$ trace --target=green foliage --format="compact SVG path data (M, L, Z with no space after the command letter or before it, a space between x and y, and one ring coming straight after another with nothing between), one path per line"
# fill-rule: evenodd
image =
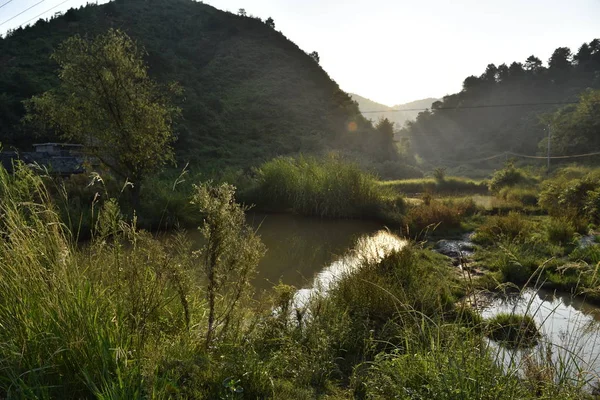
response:
M375 217L388 206L395 208L397 212L401 212L403 206L401 199L396 201L388 202L373 176L364 172L355 164L346 161L336 156L330 156L321 160L309 157L289 158L277 158L262 165L257 172L258 176L256 185L251 194L250 200L259 206L274 210L291 210L296 213L304 215L313 215L323 217L360 217L371 216Z
M502 189L506 187L511 187L525 184L530 183L531 185L531 180L523 170L516 168L512 162L506 164L504 168L496 171L492 177L489 186L490 191L497 193Z
M3 328L0 334L0 363L4 372L0 382L1 397L81 398L104 397L140 398L147 387L141 375L148 352L158 337L167 337L173 340L187 330L193 298L189 292L185 273L181 269L186 262L179 257L183 245L162 245L123 221L114 202L106 202L101 211L94 240L78 250L59 217L41 178L19 165L13 177L0 167L0 212L3 216L0 226L0 237L12 239L0 241L0 273L2 289L0 319ZM157 383L156 390L165 389Z
M539 203L550 215L567 217L575 226L577 230L585 230L585 226L587 222L594 223L598 221L597 204L598 206L598 188L600 184L600 174L596 171L578 171L575 174L572 168L564 171L558 171L555 176L543 183L539 198Z
M196 186L192 202L205 216L204 224L200 229L206 242L197 255L206 276L207 284L206 292L208 305L208 317L206 337L206 347L210 346L212 341L225 334L232 321L232 316L241 302L248 292L251 279L260 260L264 254L265 248L260 239L246 223L244 213L245 209L236 203L234 199L235 188L227 184L212 186L208 184Z
M523 206L528 207L533 207L537 206L538 200L538 192L535 188L527 187L504 187L499 191L498 196L503 199L511 203L517 203Z
M598 150L600 146L598 139L598 90L600 86L597 74L600 69L600 49L596 38L587 44L580 56L585 62L579 62L568 56L571 52L566 48L557 48L546 67L538 57L532 56L521 62L499 65L489 64L480 76L467 77L460 92L445 96L442 100L431 105L431 110L420 113L415 121L409 123L402 133L410 138L412 147L417 154L432 163L441 164L468 163L472 167L480 165L488 169L497 163L492 157L511 150L523 154L535 155L538 150L538 145L547 135L547 125L542 117L544 113L553 113L557 106L538 103L568 102L573 100L573 96L582 93L580 105L568 107L557 114L552 125L553 142L552 151L554 155L567 155L587 153ZM504 104L538 104L534 106L480 108L482 106Z
M531 232L532 228L531 224L523 214L512 211L503 216L491 216L487 218L483 224L478 227L474 239L478 243L490 244L505 239L512 241L524 241Z
M383 183L386 187L399 193L408 194L414 194L427 192L441 194L488 194L488 189L487 182L483 181L478 181L457 177L445 177L443 181L429 178L417 179L410 179L387 181Z
M528 315L519 315L511 313L501 313L496 315L487 321L488 330L487 334L492 339L512 347L530 347L536 344L538 339L541 335L537 326L533 318Z
M444 182L446 177L446 168L440 167L434 169L433 174L434 179L439 183L442 182Z
M444 332L442 337L434 336L431 343L408 342L408 349L378 356L363 383L367 399L395 398L402 399L496 399L524 398L528 397L525 387L519 384L519 379L504 374L488 353L486 347L469 332Z
M579 101L576 105L564 107L548 117L552 130L552 145L555 150L556 154L562 155L581 154L589 153L591 149L595 151L600 147L600 141L597 134L600 129L600 90L596 90L588 89L580 95Z
M462 222L465 218L474 214L477 210L475 203L469 199L468 200L454 201L426 200L423 204L410 207L407 211L404 223L408 228L408 233L412 236L420 237L428 231L446 231L460 228Z
M546 224L546 230L548 239L551 243L560 244L566 245L573 241L575 233L575 228L572 222L567 218L550 218Z
M355 270L342 276L326 295L314 295L304 308L297 308L295 287L278 284L267 303L256 297L249 303L248 279L264 249L256 235L244 222L243 208L235 203L231 185L196 185L193 205L204 214L202 250L195 252L183 233L173 234L170 240L157 240L127 220L113 198L97 204L90 241L76 245L59 215L42 178L19 164L12 176L0 167L0 344L0 398L132 398L350 398L493 398L497 399L584 398L585 373L567 381L554 379L578 362L558 369L550 357L539 364L539 370L551 371L541 388L538 375L532 374L528 365L500 366L483 334L515 344L537 335L527 320L514 315L485 323L476 311L455 306L470 285L453 271L446 257L412 244L372 257L361 258L360 242L370 254L369 242L357 241ZM570 269L550 266L543 278L572 289L579 283L590 296L597 292L597 266L578 264ZM530 270L548 250L534 247L547 241L533 236L524 241L498 243ZM569 255L592 261L596 250ZM205 276L199 277L198 268L204 268Z
M64 139L83 143L89 155L96 158L121 179L133 180L134 206L138 205L139 190L144 178L173 159L171 144L174 139L171 127L180 110L170 104L167 88L161 88L149 78L143 59L144 52L131 38L121 31L112 29L90 41L76 35L63 42L53 54L52 59L58 63L60 83L58 87L39 96L34 96L26 105L28 112L27 120L60 132Z
M36 133L31 127L21 127L20 120L24 114L22 101L58 87L60 83L55 74L56 66L48 57L63 42L72 36L95 37L116 26L136 41L138 49L145 48L144 59L152 79L163 85L177 81L186 94L178 99L183 116L173 128L177 141L173 144L177 160L208 171L218 171L227 166L245 167L258 164L279 155L318 153L325 148L342 149L376 160L381 148L373 139L377 134L370 122L363 118L356 105L325 72L313 58L266 22L250 17L242 18L202 3L188 0L157 0L150 6L145 1L114 1L100 5L91 2L82 8L70 10L66 15L53 18L48 22L11 32L0 43L0 141L24 149L30 146ZM55 132L45 132L41 140L56 141ZM82 87L91 85L93 81L85 81Z

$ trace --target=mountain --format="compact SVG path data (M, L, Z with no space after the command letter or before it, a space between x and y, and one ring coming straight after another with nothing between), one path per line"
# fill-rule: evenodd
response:
M439 100L435 98L428 98L414 101L409 103L396 105L391 107L378 103L356 94L350 94L353 100L357 102L360 110L363 113L364 117L371 120L375 123L381 118L386 118L395 123L395 128L400 128L404 126L406 122L414 120L421 111L427 108L431 108L432 103ZM382 112L370 112L375 110L382 110ZM408 110L406 111L391 111L393 110Z
M489 64L481 75L467 77L463 83L463 89L458 93L446 96L440 101L433 104L431 111L420 113L415 122L409 123L402 133L410 138L411 148L427 161L443 163L448 160L455 164L469 162L483 158L493 157L508 151L529 155L546 155L545 140L551 120L550 115L558 109L578 101L580 95L588 89L600 88L600 39L595 39L588 43L583 43L576 53L565 47L557 48L546 64L533 55L522 62L515 61L509 65ZM600 149L589 149L589 151L600 151ZM569 155L555 153L556 156Z
M275 29L271 20L263 22L258 18L224 12L203 3L190 0L118 0L102 5L88 4L47 21L41 19L32 26L11 31L0 42L0 140L6 148L13 146L24 149L36 141L57 140L56 135L38 136L20 122L24 112L22 101L57 85L57 66L48 57L63 40L75 34L90 37L118 27L146 48L150 76L162 83L176 81L184 88L184 96L178 100L184 115L175 128L178 138L176 149L178 159L204 167L242 166L251 165L281 154L312 153L336 149L376 158L378 150L371 139L376 132L368 120L362 117L356 105L321 68L316 55L310 56Z

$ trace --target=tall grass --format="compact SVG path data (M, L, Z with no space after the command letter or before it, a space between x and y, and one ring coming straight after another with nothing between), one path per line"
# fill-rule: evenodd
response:
M376 216L389 207L401 213L403 204L400 198L388 199L383 191L378 187L375 177L361 170L357 165L347 162L336 156L329 156L320 160L308 157L290 158L277 158L265 163L259 168L257 183L250 196L251 200L260 207L272 210L290 210L298 214L325 217L355 217Z

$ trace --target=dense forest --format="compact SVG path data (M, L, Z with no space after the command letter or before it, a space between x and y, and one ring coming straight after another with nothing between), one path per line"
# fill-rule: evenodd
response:
M23 100L53 88L58 84L57 66L49 57L61 42L74 35L93 36L112 28L122 29L145 48L150 75L160 83L178 82L184 93L176 100L182 111L182 117L177 121L175 150L178 160L215 168L225 165L248 166L281 154L317 153L329 150L339 150L370 159L379 158L384 141L371 139L379 134L359 112L357 105L320 67L317 52L306 53L275 29L275 22L270 18L264 21L241 10L237 15L218 10L208 5L188 0L117 0L100 6L91 3L79 9L73 9L48 21L40 19L31 26L10 31L0 42L0 141L5 148L14 147L26 149L35 141L58 140L60 132L42 132L21 123L25 112Z
M600 39L596 39L584 44L574 54L567 46L555 49L546 66L538 57L532 55L523 62L499 65L489 64L481 76L469 76L464 80L462 92L446 96L441 101L433 103L431 110L420 113L415 122L409 123L403 133L410 137L415 152L429 161L454 160L463 162L508 151L530 154L545 153L547 129L557 130L553 133L553 141L559 146L554 148L553 155L570 155L586 146L589 151L599 150L587 147L591 142L583 140L581 145L573 147L565 145L565 117L561 123L557 114L575 116L571 111L579 106L574 105L586 91L600 88ZM587 98L590 105L594 95L583 95L582 103Z

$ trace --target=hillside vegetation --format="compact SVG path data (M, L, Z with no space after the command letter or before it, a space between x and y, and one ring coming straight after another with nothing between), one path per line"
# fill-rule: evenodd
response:
M273 21L264 22L258 18L222 12L208 5L188 0L117 0L101 6L89 3L80 9L71 9L63 15L49 21L39 20L32 26L11 31L0 42L0 140L6 148L10 146L25 148L35 141L57 140L57 132L45 132L40 137L33 128L22 125L20 121L25 112L22 101L53 88L59 83L56 74L57 65L50 60L50 55L63 41L76 34L91 37L115 28L123 30L147 50L146 60L152 78L162 83L178 82L185 91L179 100L183 116L176 127L177 136L176 151L179 160L216 168L223 165L249 165L280 155L300 152L313 153L334 149L376 156L379 148L369 138L375 132L369 122L361 116L355 103L337 85L318 64L318 57L310 56L276 30Z
M545 65L538 57L530 56L526 61L499 65L489 64L481 76L468 76L463 83L463 89L458 93L446 96L440 101L433 104L431 111L421 112L415 122L409 124L404 133L410 137L413 148L420 156L432 162L442 162L446 160L464 162L506 151L529 154L537 154L541 142L547 135L547 129L550 124L554 134L560 128L549 116L568 103L575 103L586 89L600 89L600 39L595 39L582 45L575 54L569 48L558 47ZM578 147L560 146L552 155L571 155ZM598 112L589 107L592 117L597 120ZM546 155L545 140L539 152Z

